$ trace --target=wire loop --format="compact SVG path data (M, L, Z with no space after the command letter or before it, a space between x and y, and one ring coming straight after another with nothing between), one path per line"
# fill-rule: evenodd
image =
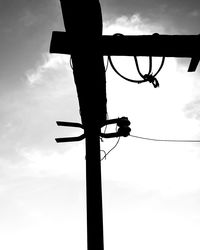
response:
M123 75L118 71L114 65L110 55L108 57L108 61L110 64L113 70L122 78L127 81L140 84L140 83L147 82L151 82L154 87L155 88L159 87L159 83L156 77L161 70L163 66L165 61L165 57L162 58L161 64L159 68L155 74L152 73L152 56L149 56L149 69L147 74L142 74L141 70L140 69L137 57L135 55L134 57L136 68L138 72L138 73L142 79L143 80L137 80L131 79ZM118 33L116 34L112 35L118 37L122 37L125 35Z
M122 75L116 68L113 63L112 58L111 60L111 56L108 56L108 59L111 66L116 73L122 78L127 81L135 83L139 83L137 84L145 82L145 80L137 80L131 79Z

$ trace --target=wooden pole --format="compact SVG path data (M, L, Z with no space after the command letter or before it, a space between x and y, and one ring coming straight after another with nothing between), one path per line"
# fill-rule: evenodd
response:
M102 35L102 15L99 0L89 0L85 1L73 0L61 0L61 4L64 21L65 29L76 42L76 44L72 50L71 55L73 67L73 71L79 102L81 117L86 139L86 190L87 212L87 236L88 250L103 250L104 246L103 239L103 226L102 197L101 174L100 145L100 128L105 123L107 114L106 107L106 82L103 56L100 52L99 47L99 41ZM67 48L67 43L64 44Z
M73 0L61 0L61 4L66 32L53 32L50 48L50 53L70 54L72 58L74 78L77 90L83 127L85 131L86 145L86 176L87 210L87 234L88 250L103 250L104 246L103 239L103 219L102 196L101 171L100 148L100 128L105 124L107 112L106 109L106 85L105 70L103 60L103 55L140 56L175 57L188 57L192 58L189 71L194 71L199 63L200 55L199 45L200 39L199 35L188 36L180 35L162 35L156 34L149 36L124 36L120 35L112 36L102 36L102 15L99 0L89 0L85 1Z
M100 130L98 126L93 125L92 128L86 130L86 180L87 214L87 236L88 250L104 250L103 233L103 220L102 197L101 170L100 149L99 130Z

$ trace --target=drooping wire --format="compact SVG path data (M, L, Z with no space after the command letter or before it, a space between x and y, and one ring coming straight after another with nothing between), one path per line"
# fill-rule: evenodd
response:
M136 56L134 57L137 70L139 74L144 80L148 81L153 84L154 88L155 88L159 87L159 83L156 77L163 67L164 66L165 58L164 56L162 59L161 64L159 68L155 74L152 73L152 58L150 55L149 60L149 70L148 74L143 75L140 70L138 61Z
M130 136L135 138L138 139L146 140L150 141L163 142L171 142L186 143L200 143L200 140L188 140L182 139L184 140L174 139L161 139L153 138L138 136L134 135L130 135Z
M147 74L142 74L140 70L139 64L136 56L134 56L134 58L136 66L138 73L142 79L143 80L137 80L131 79L127 77L126 77L119 72L114 65L110 55L108 56L108 60L111 66L116 73L122 78L127 81L140 84L140 83L147 82L151 82L154 87L155 88L159 87L159 83L156 77L159 72L160 72L163 66L165 61L165 57L162 58L162 60L161 64L159 68L155 74L152 73L152 58L153 57L149 56L149 70ZM123 34L116 34L113 36L122 37L123 37Z
M154 77L156 77L163 67L164 66L165 58L166 57L163 57L161 63L160 67L159 68L155 74L154 73Z
M120 139L120 137L118 137L116 144L107 152L101 160L101 161L105 159L106 159L107 156L110 152L111 154L111 150L112 151L116 148L119 143ZM105 152L104 149L103 151Z
M156 75L160 72L163 66L165 61L165 57L162 58L162 61L160 66L156 73L154 74L151 73L152 69L152 57L149 57L149 70L148 74L145 74L143 75L140 70L137 58L138 57L134 56L135 61L137 70L139 74L143 80L137 80L131 79L127 77L126 77L119 72L114 65L113 60L112 62L111 56L108 56L108 59L111 66L114 71L122 78L127 81L140 84L141 83L148 82L152 83L155 88L158 87L159 87L159 83L157 79L156 80Z
M107 155L111 153L111 151L112 151L116 148L119 143L120 139L120 137L118 137L117 141L113 147L106 153L105 150L100 150L103 152L104 152L105 155L104 156L101 160L101 161L105 159L106 159ZM108 125L106 125L104 133L106 132L107 126ZM117 124L116 126L116 133L117 131Z
M103 161L101 160L105 158L106 160L106 156L107 154L105 150L101 150L99 151L104 153L104 157L100 160Z
M145 81L147 80L136 80L128 78L124 76L118 71L114 65L110 55L109 54L108 59L110 64L112 68L119 76L125 80L131 82L140 84L139 83L147 82Z
M138 60L136 56L134 56L135 64L136 64L136 68L138 72L142 79L143 78L144 80L144 76L141 72L139 66ZM149 56L149 70L147 75L150 75L152 72L152 58L153 57Z
M152 56L149 56L149 70L148 75L150 75L152 71Z

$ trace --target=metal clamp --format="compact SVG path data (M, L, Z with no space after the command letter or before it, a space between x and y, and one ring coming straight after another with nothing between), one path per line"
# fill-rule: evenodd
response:
M108 120L105 122L104 126L107 125L113 124L117 124L118 128L119 127L117 132L113 133L101 133L101 137L106 138L120 137L121 136L126 137L130 135L131 128L128 126L131 124L127 117L122 117L120 118Z
M113 119L105 121L104 126L112 124L116 124L119 127L117 132L113 133L100 133L100 136L103 138L110 138L119 137L121 136L126 137L130 135L130 132L131 130L129 126L131 124L127 117L123 117L121 118ZM55 139L57 143L70 142L80 141L84 139L85 139L85 133L82 134L82 135L75 137L71 137L57 138ZM58 121L56 122L58 126L75 127L80 128L84 130L84 126L83 125L78 123Z

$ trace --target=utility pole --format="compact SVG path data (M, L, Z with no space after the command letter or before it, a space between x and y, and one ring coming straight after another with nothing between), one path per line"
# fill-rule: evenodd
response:
M86 191L87 213L87 240L88 250L104 250L103 233L103 220L101 174L100 143L100 139L101 127L105 124L107 115L106 104L106 81L103 57L99 50L99 41L102 35L102 19L101 8L98 0L76 1L78 0L61 0L61 5L66 32L69 32L71 38L77 42L70 54L72 59L74 79L76 85L84 134L86 145Z
M127 137L131 131L129 127L130 123L126 117L111 120L107 121L106 116L107 116L106 81L104 64L103 59L103 55L134 56L178 57L187 57L192 58L188 71L195 71L199 61L200 55L199 44L200 46L200 36L161 35L157 34L150 36L102 36L102 19L101 8L98 0L89 0L85 1L71 0L60 0L66 32L53 32L50 47L50 53L70 54L73 66L73 71L79 102L82 124L63 122L56 122L60 126L71 126L83 128L84 132L82 136L69 138L59 138L55 141L62 142L78 141L85 138L86 144L86 179L87 213L87 236L88 250L103 250L104 246L103 239L102 185L101 176L100 143L100 137L110 138L122 136ZM111 124L116 123L119 128L116 133L105 134L101 133L101 127L107 124Z

